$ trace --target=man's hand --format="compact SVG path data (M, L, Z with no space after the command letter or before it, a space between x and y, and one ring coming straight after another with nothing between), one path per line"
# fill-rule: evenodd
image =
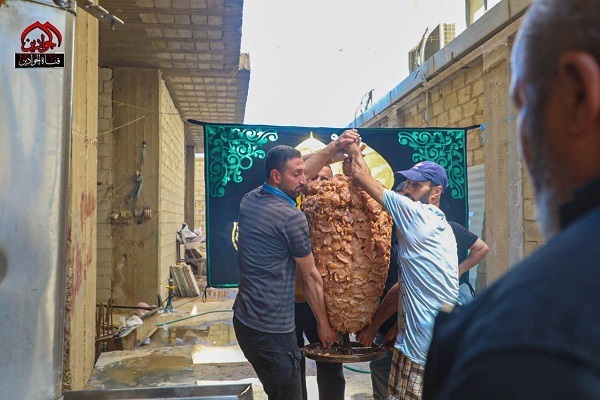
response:
M377 329L374 325L370 324L364 328L360 331L356 333L356 338L358 342L365 346L369 347L372 345L377 334Z
M343 161L342 168L343 174L349 177L352 177L352 159L349 157Z
M325 324L318 324L317 327L319 338L321 342L323 348L327 348L336 343L338 339L338 335L334 328L333 328L329 322Z
M359 143L355 142L354 142L347 144L344 149L345 153L347 153L350 158L353 158L357 156L361 156L361 151L367 146L365 145L361 148Z
M333 141L336 149L340 150L352 143L357 143L361 140L357 130L346 130L337 138Z
M302 156L305 163L305 175L307 180L309 180L316 175L325 165L333 162L331 158L340 158L342 161L345 157L344 150L345 146L358 140L359 140L359 136L357 132L352 130L348 130L344 132L337 138L329 143L321 150L315 153Z
M398 328L398 323L396 323L390 328L386 334L383 345L382 344L383 347L392 348L395 344L399 329Z
M355 143L360 146L361 142L357 131L353 130L346 130L336 139L332 142L336 149L335 153L328 162L330 164L342 161L344 161L348 156L346 149L347 146L353 143ZM362 145L363 150L367 145Z

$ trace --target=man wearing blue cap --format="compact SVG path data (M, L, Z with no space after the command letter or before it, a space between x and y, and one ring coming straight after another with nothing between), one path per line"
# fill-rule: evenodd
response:
M398 259L400 267L401 297L403 314L398 316L400 329L394 347L392 367L388 388L390 399L420 399L422 391L422 381L427 353L432 334L433 321L439 310L446 305L455 305L458 301L458 266L456 241L452 230L439 206L441 197L448 184L447 174L443 167L431 161L420 162L408 170L398 172L408 180L404 195L388 190L373 178L357 146L351 143L347 148L346 170L350 170L355 182L386 209L392 216L398 232ZM380 312L387 318L398 308L392 303L387 306L382 303Z

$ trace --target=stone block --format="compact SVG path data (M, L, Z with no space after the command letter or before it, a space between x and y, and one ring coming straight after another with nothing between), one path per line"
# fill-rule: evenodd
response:
M112 125L110 120L103 118L98 120L98 129L100 132L104 132L109 130L112 129Z
M467 132L467 149L470 150L475 150L479 148L480 148L480 143L479 139L478 130L471 130Z
M111 243L111 247L107 248L98 249L97 253L97 257L98 261L103 262L110 262L112 257L112 245Z
M110 81L106 81L102 83L103 87L103 92L105 96L105 97L109 97L112 98L113 86L113 82L111 79Z
M101 107L107 106L108 107L112 107L112 100L105 95L103 94L101 94L98 98L98 106Z
M434 117L439 115L443 113L444 109L444 106L442 101L438 101L438 102L433 103L431 107L431 113Z
M105 288L103 289L97 288L96 293L96 301L99 303L105 303L112 297L111 292L111 288Z
M112 227L110 224L106 223L102 223L97 225L97 236L100 237L112 237Z
M440 88L440 97L442 98L446 98L453 90L452 91L452 86L450 82L446 83Z
M536 219L536 207L535 203L533 199L524 199L523 202L523 219L529 221L535 221Z
M112 80L113 74L113 70L110 68L99 68L98 71L98 77L99 81L103 81Z
M98 152L97 154L98 156L109 157L109 159L112 155L112 146L108 145L109 144L106 144L98 146ZM108 171L106 171L104 172L108 174ZM105 136L107 135L103 135L101 136Z
M475 165L473 162L473 151L468 151L467 149L466 154L466 163L468 167L471 166Z
M452 91L457 91L461 88L465 86L465 74L460 72L456 74L456 75L452 80Z
M472 83L481 78L483 73L482 68L482 64L478 64L467 70L466 82L467 81L468 83Z
M102 106L102 117L110 121L111 125L112 124L113 112L113 108L108 106L104 106L103 108Z
M472 83L472 96L479 96L483 94L484 90L484 83L483 79L478 79Z
M523 236L524 242L543 242L543 237L540 231L538 226L537 221L533 221L525 220L523 223Z
M456 124L460 121L462 120L463 116L462 111L462 107L456 107L450 110L449 111L449 123L452 124Z
M469 117L473 117L473 118L477 115L479 111L480 111L482 114L483 110L479 110L477 108L478 103L478 99L475 98L468 101L464 104L463 105L463 115L465 118Z
M437 126L447 126L449 123L449 113L447 112L445 112L435 117L437 118L435 118L433 122Z
M473 154L473 164L471 165L476 165L483 164L485 159L485 155L484 150L481 146L480 148L474 151Z
M530 242L525 241L524 244L523 252L524 257L528 257L530 255L539 248L541 247L542 243L540 242L534 242L528 241Z
M533 186L529 177L526 173L523 173L522 191L523 195L523 199L535 199L535 193L533 187Z
M102 236L98 235L97 238L97 246L98 250L102 250L100 249L112 251L113 244L112 241L112 237L110 236ZM102 225L99 222L98 226ZM98 255L100 259L100 254L98 254Z
M463 104L471 100L472 92L472 87L469 83L467 85L459 89L458 89L457 93L458 101L459 104Z
M451 110L456 107L457 107L458 103L457 91L456 93L454 91L445 96L443 100L444 106L443 104L444 110Z

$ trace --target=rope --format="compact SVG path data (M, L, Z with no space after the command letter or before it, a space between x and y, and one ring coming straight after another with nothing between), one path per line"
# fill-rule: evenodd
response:
M126 126L134 123L150 115L151 114L146 114L141 117L117 127L103 132L99 133L99 136L108 133L112 132Z
M486 144L488 140L489 136L489 132L487 128L490 126L497 125L495 124L506 122L517 119L517 116L511 116L500 120L487 123L480 124L479 126L480 132L479 131L480 138L480 142L482 146ZM481 136L484 135L484 137Z
M137 106L130 104L125 103L118 101L110 99L112 98L98 96L100 97L97 98L105 100L110 101L117 104L119 106L126 106L137 109L150 112L152 114L173 115L180 115L180 113L173 113L156 111Z

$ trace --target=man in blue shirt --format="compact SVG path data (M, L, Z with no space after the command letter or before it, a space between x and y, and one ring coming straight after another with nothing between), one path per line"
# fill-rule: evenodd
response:
M434 319L439 309L446 305L455 305L458 301L458 268L456 242L452 230L439 206L441 196L448 183L446 172L440 165L433 162L424 161L401 173L408 181L404 196L386 189L372 177L369 169L355 143L346 147L350 157L346 162L356 183L390 212L397 228L399 243L398 247L402 288L403 315L398 317L404 319L404 329L398 333L395 345L389 385L390 400L419 398L422 391L422 378ZM387 316L394 313L393 307Z

